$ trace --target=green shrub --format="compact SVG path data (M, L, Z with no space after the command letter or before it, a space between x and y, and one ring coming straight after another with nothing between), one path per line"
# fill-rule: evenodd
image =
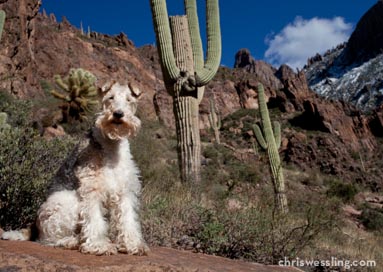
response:
M58 138L48 141L37 135L36 131L30 129L14 128L1 134L0 151L0 225L4 228L11 228L13 229L27 226L35 220L36 213L39 207L45 199L47 186L49 182L74 146L74 140L68 137L62 138Z
M352 184L344 183L338 180L335 180L330 183L330 187L327 192L327 195L331 197L336 197L342 200L347 203L348 202L352 201L355 196L358 192L358 190L354 184Z
M74 146L76 141L70 136L48 140L41 137L36 130L32 129L31 120L31 116L32 102L14 99L5 93L1 93L1 97L6 99L0 101L0 111L6 112L8 116L8 122L12 128L0 133L0 226L7 229L24 227L32 223L35 219L36 212L46 196L47 185Z
M374 231L383 231L383 210L381 210L381 211L368 208L365 208L362 212L360 219L364 226L368 229Z

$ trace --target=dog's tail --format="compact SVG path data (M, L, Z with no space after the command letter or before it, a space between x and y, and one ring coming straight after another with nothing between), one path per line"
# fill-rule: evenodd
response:
M3 240L23 241L27 241L31 240L32 236L32 232L31 228L24 228L26 229L14 230L6 231L1 234L0 237Z

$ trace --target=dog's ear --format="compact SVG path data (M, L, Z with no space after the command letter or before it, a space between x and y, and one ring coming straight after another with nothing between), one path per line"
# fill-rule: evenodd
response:
M110 91L116 82L115 80L111 80L113 81L109 81L104 84L101 88L98 88L98 93L100 97L102 97L109 91Z
M142 94L141 90L136 86L131 83L130 81L128 84L128 86L130 89L133 97L136 97L134 98L139 99Z

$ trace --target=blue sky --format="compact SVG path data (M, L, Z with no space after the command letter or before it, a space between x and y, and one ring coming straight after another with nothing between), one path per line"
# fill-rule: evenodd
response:
M263 59L277 67L283 63L287 63L294 68L303 66L308 56L313 56L317 52L321 53L347 39L358 21L365 12L377 2L377 0L324 0L318 1L296 0L280 1L262 0L220 0L223 55L222 56L222 64L232 68L235 54L240 48L248 48L256 59ZM155 43L149 0L111 0L107 1L95 0L43 0L42 8L48 13L54 13L59 21L63 15L74 25L79 27L81 21L85 29L89 26L94 31L110 34L116 34L123 32L138 46ZM167 0L169 15L176 15L183 14L183 0ZM200 14L200 26L204 29L204 6L205 0L197 0Z

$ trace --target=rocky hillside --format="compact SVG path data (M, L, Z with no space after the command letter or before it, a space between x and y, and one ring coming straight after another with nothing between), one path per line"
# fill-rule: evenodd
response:
M234 69L221 68L215 78L208 86L200 108L201 128L202 135L206 135L210 126L208 121L209 107L209 99L214 99L217 109L223 118L241 109L254 109L258 107L256 87L259 82L263 83L269 100L269 107L278 110L286 125L284 144L285 160L305 168L319 167L323 172L365 182L381 188L383 174L379 171L366 177L360 167L354 167L350 172L351 152L366 152L370 154L377 146L376 136L383 136L383 112L376 110L372 116L366 116L350 104L325 100L310 90L306 78L308 73L310 83L314 80L309 72L325 63L326 58L319 61L313 61L306 71L297 73L284 64L278 70L265 62L253 59L248 50L242 49L235 55L236 63ZM150 45L137 49L124 33L113 37L95 32L89 36L84 35L64 18L59 24L53 14L49 15L39 13L40 0L5 0L0 5L0 9L4 9L8 14L0 50L0 88L22 98L44 96L47 88L52 83L54 74L65 75L71 67L80 67L89 70L97 76L99 86L111 79L122 81L130 81L137 85L143 93L140 103L140 112L149 119L159 119L168 127L174 127L172 107L172 100L164 88L156 48ZM379 2L361 20L355 33L367 33L358 29L370 24L362 23L383 8L383 3ZM332 56L340 50L348 53L348 60L366 61L360 56L352 55L348 47L340 47L326 56ZM319 136L302 141L302 130L323 133ZM319 153L314 146L324 146L326 152ZM357 42L350 42L353 48L357 47ZM365 84L366 80L359 80L360 84ZM354 34L350 41L357 40ZM371 47L377 47L376 43L372 43ZM335 59L331 63L338 63ZM373 70L378 73L378 69Z
M383 31L383 2L379 0L371 9L367 11L358 23L348 42L333 49L328 51L322 56L319 54L309 60L308 65L304 68L310 87L319 94L324 97L349 102L355 105L360 109L366 111L370 111L380 107L383 103Z
M124 33L114 37L94 32L89 36L81 34L80 30L75 28L64 18L59 24L53 14L49 15L39 13L41 1L37 0L1 0L0 6L7 14L7 18L0 48L0 89L5 90L20 98L30 98L44 95L44 90L52 81L55 74L66 75L70 69L79 67L89 70L97 76L99 86L112 79L122 81L129 81L137 85L144 94L141 107L146 115L154 118L155 112L152 102L156 86L162 85L156 77L150 62L141 56L140 52Z

